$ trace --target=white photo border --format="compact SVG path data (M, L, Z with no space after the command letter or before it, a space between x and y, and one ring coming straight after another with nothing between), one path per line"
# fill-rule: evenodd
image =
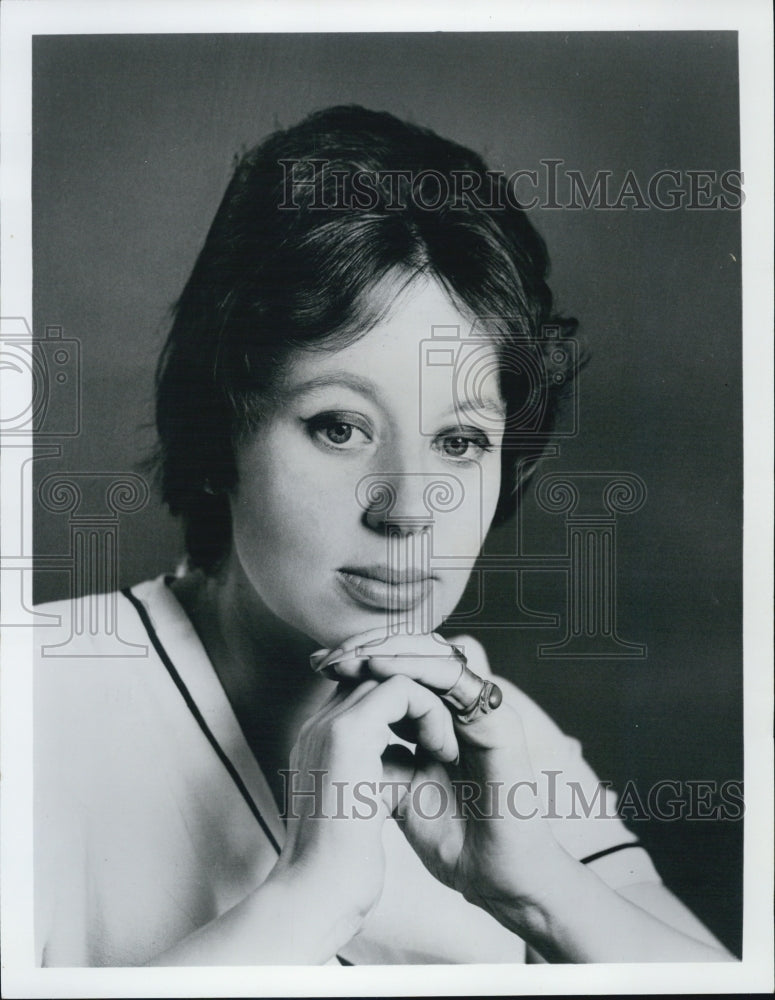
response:
M2 7L1 112L2 258L2 316L32 317L31 221L31 39L38 34L385 31L732 30L739 36L741 107L741 156L746 200L742 210L743 257L745 485L744 524L744 710L746 802L743 959L740 963L558 966L355 967L351 968L39 969L33 963L32 863L31 636L26 629L6 630L3 636L2 705L2 960L5 997L460 995L769 992L773 987L772 555L772 396L773 169L772 12L765 0L738 2L578 2L456 4L312 2L155 2L70 2L66 0L6 0ZM21 483L2 475L2 551L32 552L30 512L18 513ZM16 438L13 446L32 449L32 439ZM6 397L3 405L19 413L19 401ZM3 454L3 472L12 467ZM9 583L0 573L0 588Z

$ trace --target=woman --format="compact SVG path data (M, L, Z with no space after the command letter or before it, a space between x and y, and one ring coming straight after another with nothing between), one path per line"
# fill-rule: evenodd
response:
M445 642L436 631L458 603L490 525L509 517L555 414L557 385L544 356L543 325L574 326L553 315L542 242L497 177L470 151L390 116L349 106L324 111L268 139L240 161L177 308L157 380L157 414L163 499L185 524L187 571L127 590L118 606L117 633L147 656L106 659L93 635L94 654L67 668L38 664L37 916L40 962L51 965L318 963L717 960L729 957L704 927L669 893L571 741L516 687L491 678L484 650L468 636ZM66 629L76 606L56 608Z

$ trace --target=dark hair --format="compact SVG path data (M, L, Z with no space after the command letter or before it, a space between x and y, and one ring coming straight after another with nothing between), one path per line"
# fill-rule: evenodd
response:
M229 550L231 527L227 493L236 483L235 444L257 424L291 351L325 341L346 343L369 330L386 310L370 292L392 273L409 280L423 272L440 282L461 312L485 319L502 352L529 350L541 360L547 354L542 332L550 324L561 337L574 333L576 321L553 316L552 295L545 281L548 264L545 246L524 212L510 201L504 180L470 150L391 115L352 105L316 112L291 129L276 132L240 159L188 281L174 309L174 319L157 371L158 459L163 499L184 522L186 547L191 565L212 573ZM495 520L504 521L515 508L515 499L553 424L560 385L567 386L573 373L569 366L530 381L529 364L503 363L500 387L508 406L507 429L530 409L532 441L523 432L504 446L502 487Z

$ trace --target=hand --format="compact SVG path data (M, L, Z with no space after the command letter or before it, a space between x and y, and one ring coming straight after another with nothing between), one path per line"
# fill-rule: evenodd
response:
M380 897L386 866L381 837L384 822L394 806L394 781L410 782L414 769L409 750L390 745L391 726L401 723L411 726L415 742L429 758L441 764L456 760L458 748L451 716L436 695L422 685L399 673L381 682L372 678L355 685L348 681L342 683L329 701L303 725L291 755L292 792L288 806L287 838L271 879L296 886L303 884L315 897L330 900L330 918L343 926L343 943L357 931ZM314 796L298 795L299 790L317 788Z
M454 647L436 634L415 636L401 634L386 637L382 629L352 637L337 650L316 653L315 668L343 681L368 683L376 681L386 684L402 675L428 690L452 723L461 755L455 765L428 754L418 742L409 794L403 797L394 813L410 843L433 875L497 917L500 909L507 906L513 920L515 902L528 907L539 898L564 856L544 819L519 715L507 703L464 726L440 698L458 679L462 665ZM393 727L401 735L412 738L405 724Z

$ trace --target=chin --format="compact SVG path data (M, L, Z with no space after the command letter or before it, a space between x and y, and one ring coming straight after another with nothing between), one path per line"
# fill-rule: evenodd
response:
M316 599L311 596L305 607L287 608L287 613L279 615L288 625L304 634L319 647L334 649L350 638L361 633L382 628L388 632L392 626L398 626L404 631L407 623L412 624L412 634L426 634L437 630L452 611L445 606L443 610L436 594L436 600L425 602L407 610L389 611L384 608L362 607L348 598L331 600L331 594L327 593L324 598Z
M334 645L339 645L354 635L371 630L384 629L386 634L392 631L407 631L414 635L428 634L438 629L444 620L441 616L429 614L429 608L415 608L409 611L395 612L356 609L340 615L336 620ZM327 647L331 648L330 642Z

